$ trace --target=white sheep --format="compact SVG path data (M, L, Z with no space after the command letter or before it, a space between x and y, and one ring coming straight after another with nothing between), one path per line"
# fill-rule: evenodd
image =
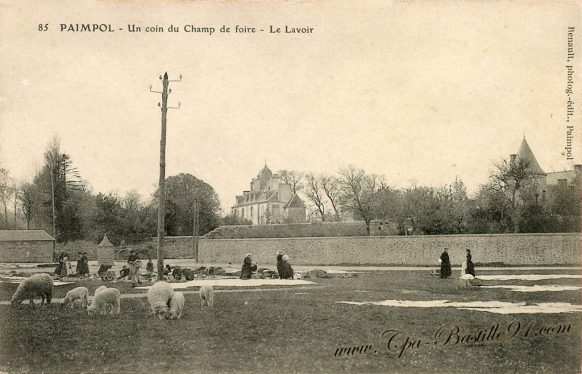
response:
M207 305L205 306L213 307L214 294L213 287L210 285L205 285L200 288L199 293L200 300L201 306Z
M20 283L11 299L11 304L14 306L18 305L24 300L28 299L33 306L33 299L36 297L41 297L41 305L43 304L46 297L47 304L51 303L53 287L54 282L51 276L48 274L42 273L44 274L35 274Z
M87 309L89 315L99 312L102 315L106 314L110 308L110 315L116 314L120 314L120 291L115 288L106 288L106 289L99 291L95 296L92 303Z
M184 296L182 292L174 292L174 295L170 301L169 310L166 311L165 316L166 319L180 319L182 315L184 307L185 301Z
M89 292L86 287L78 287L67 292L62 304L63 307L69 305L73 308L76 300L81 300L81 306L85 309L88 305L88 296Z
M94 295L98 295L96 294L103 290L107 289L107 287L103 285L99 287L94 291Z
M165 319L166 312L169 308L170 302L174 295L174 291L171 285L164 281L159 281L149 288L147 295L147 297L154 315L161 319Z

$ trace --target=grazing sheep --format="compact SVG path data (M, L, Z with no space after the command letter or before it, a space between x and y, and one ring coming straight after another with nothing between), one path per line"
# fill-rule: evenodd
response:
M94 294L96 297L97 293L98 293L102 291L103 290L107 289L107 287L103 285L99 287L95 290Z
M171 299L172 299L175 293L171 285L164 281L159 281L149 288L147 295L147 297L154 315L161 319L164 319L166 312L169 308Z
M21 282L12 297L11 302L13 306L19 305L24 300L28 299L33 306L33 299L36 297L41 297L41 305L43 304L46 297L47 304L51 303L53 287L54 282L51 276L43 273L44 274L35 274Z
M184 296L182 292L174 292L174 295L170 301L169 310L166 311L165 316L166 319L180 319L182 315L184 307L185 301Z
M86 287L78 287L74 289L67 292L62 304L64 306L70 305L70 307L74 307L74 301L81 300L81 304L84 309L88 306L88 296L89 292Z
M93 301L87 309L89 315L99 312L99 314L103 315L107 313L108 309L110 309L110 314L120 314L120 291L115 288L108 288L98 292L95 296Z
M213 287L210 285L205 285L200 288L199 293L200 300L201 306L207 305L205 306L213 307L214 294Z

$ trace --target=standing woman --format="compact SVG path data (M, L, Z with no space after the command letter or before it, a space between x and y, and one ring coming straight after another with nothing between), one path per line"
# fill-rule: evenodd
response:
M473 263L471 254L470 249L467 249L466 262L466 274L471 274L474 278L475 276L475 268Z
M82 260L81 267L82 265L81 272L81 276L89 276L89 272L88 257L87 252L83 252L82 255Z
M68 274L68 268L70 265L69 266L68 254L66 253L65 252L62 258L62 265L60 271L61 278L62 277L66 277Z
M61 275L61 273L63 266L63 259L65 255L64 251L59 254L58 260L58 264L54 271L54 274L59 275Z
M135 250L131 249L127 260L129 267L129 273L128 277L132 282L132 287L136 287L136 283L137 284L142 282L139 280L139 273L140 263L138 255L137 255Z
M81 276L82 276L82 252L79 251L77 255L76 271L76 275Z
M452 274L450 261L449 256L446 247L440 257L441 265L440 274L440 278L447 278Z

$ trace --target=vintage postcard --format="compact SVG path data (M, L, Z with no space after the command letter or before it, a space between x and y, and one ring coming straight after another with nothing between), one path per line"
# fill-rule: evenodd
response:
M250 1L20 1L0 0L0 373L320 372L451 373L580 373L581 367L580 317L582 313L580 231L582 164L582 43L582 9L580 1L330 1L324 0Z

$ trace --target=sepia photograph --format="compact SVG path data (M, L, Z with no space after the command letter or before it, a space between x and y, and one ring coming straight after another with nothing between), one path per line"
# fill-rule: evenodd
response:
M581 58L582 2L574 0L521 1L321 0L133 0L0 0L0 373L581 373L582 251L581 243L582 183Z

